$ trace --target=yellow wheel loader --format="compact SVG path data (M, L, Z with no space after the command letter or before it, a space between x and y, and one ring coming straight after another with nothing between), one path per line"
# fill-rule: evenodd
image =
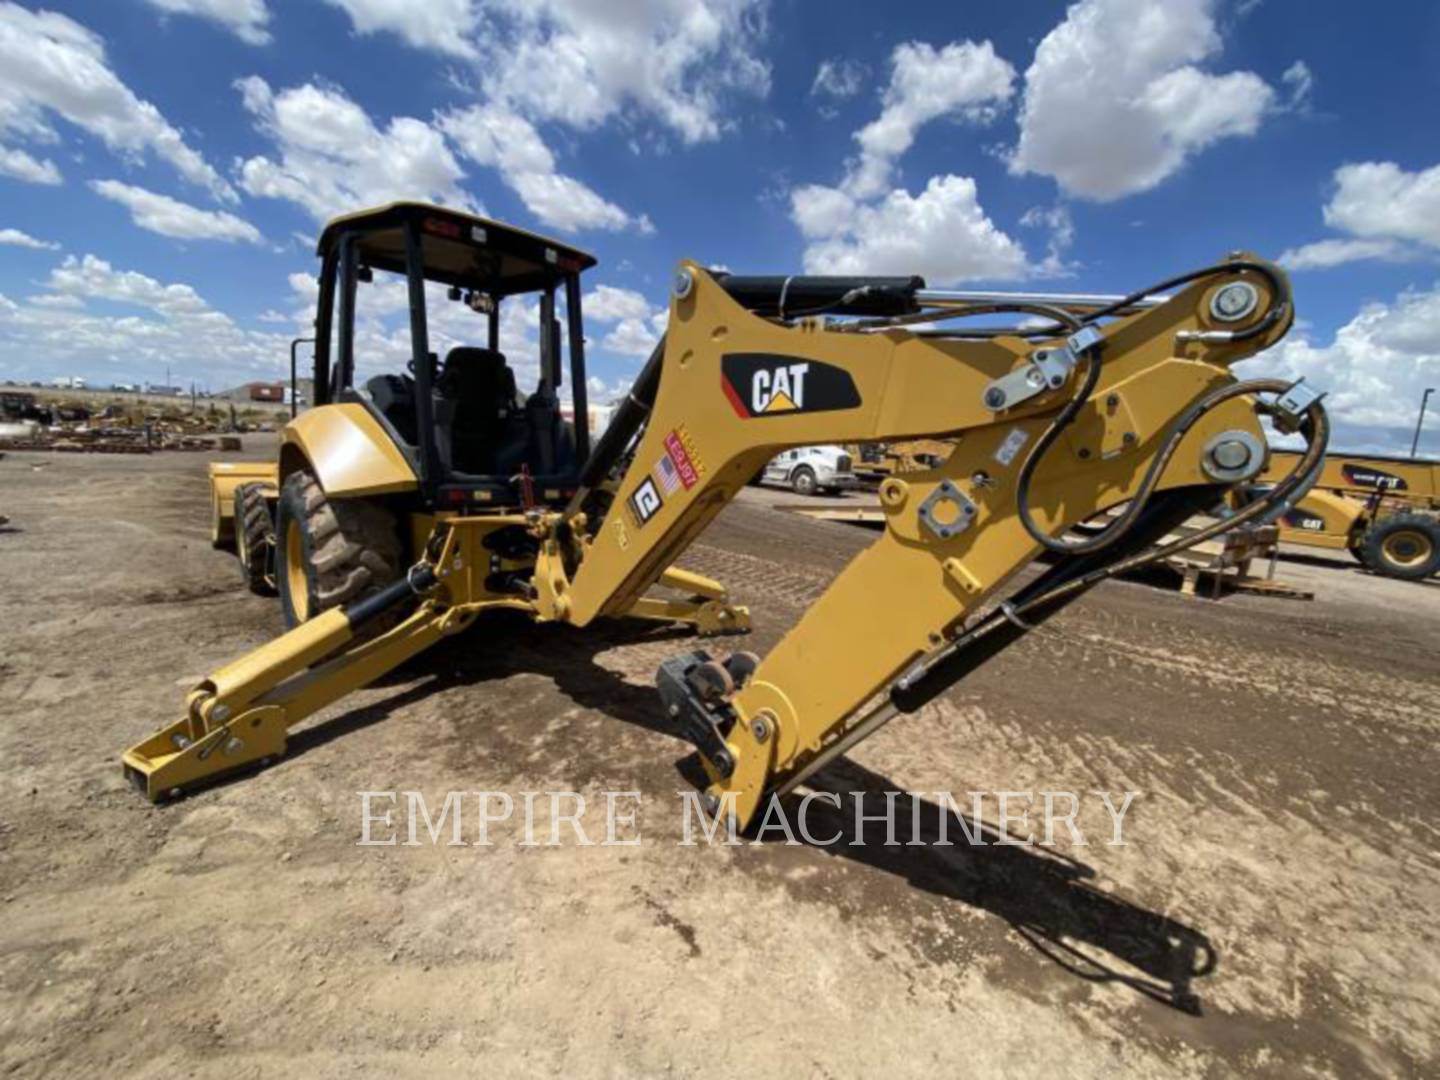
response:
M1329 452L1303 497L1284 507L1277 520L1283 542L1347 552L1376 574L1419 581L1440 572L1440 462L1416 458ZM1297 451L1275 450L1255 484L1238 493L1237 505L1266 490L1291 469L1300 456Z
M748 824L768 795L787 792L895 716L914 710L1101 581L1171 552L1151 546L1175 524L1257 477L1267 462L1260 414L1310 446L1289 474L1247 508L1174 546L1197 542L1282 505L1322 458L1329 430L1320 395L1302 383L1232 378L1229 366L1279 341L1294 320L1287 279L1278 267L1241 253L1129 296L970 293L929 289L920 277L751 277L714 273L682 261L672 282L668 329L595 445L588 434L580 278L591 256L516 228L432 206L402 203L339 218L323 230L315 352L315 406L285 427L277 462L235 469L216 485L217 534L246 527L237 487L271 508L272 578L293 629L209 676L190 692L181 717L123 754L126 774L156 801L283 754L290 727L498 608L583 629L599 619L638 617L688 623L704 634L748 629L748 616L720 584L672 565L768 459L797 446L945 438L954 448L933 467L886 478L879 491L886 526L769 654L686 652L660 665L657 709L698 753L711 810ZM376 371L384 339L363 329L367 299L408 299L410 341L403 372ZM518 304L539 317L536 363L501 353L501 306ZM1077 539L1070 526L1123 505L1102 533ZM1047 549L1060 557L1020 585L1017 574ZM562 420L556 397L568 374L575 423ZM515 374L528 372L535 390L519 395Z

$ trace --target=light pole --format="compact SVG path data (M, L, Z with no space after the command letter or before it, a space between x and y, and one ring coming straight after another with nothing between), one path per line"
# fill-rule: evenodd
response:
M314 344L315 340L313 337L298 337L292 340L290 347L290 363L291 415L292 419L296 418L298 411L297 378L297 349L299 345L306 343Z
M1435 388L1426 388L1423 393L1412 446L1411 458L1416 458L1418 450L1418 445L1425 416L1426 406L1430 395L1435 392Z

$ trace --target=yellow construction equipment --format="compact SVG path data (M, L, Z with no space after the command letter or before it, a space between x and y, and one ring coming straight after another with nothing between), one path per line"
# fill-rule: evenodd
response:
M1300 498L1284 508L1277 519L1284 542L1333 550L1345 550L1368 568L1383 575L1413 580L1426 579L1440 570L1440 462L1416 458L1328 452L1311 488ZM1294 466L1301 455L1296 451L1273 450L1267 467L1253 485L1240 492L1236 501L1240 505L1253 493L1266 491Z
M932 469L939 465L954 447L952 442L939 439L915 439L871 444L850 444L844 448L851 454L855 473L863 479L873 483L901 473Z
M571 247L498 223L427 205L396 204L335 220L321 234L314 407L291 422L255 496L274 505L272 577L293 630L206 678L189 695L183 716L124 754L125 771L154 800L281 754L291 726L496 608L582 628L601 618L640 617L691 623L702 633L746 630L749 618L719 583L674 568L675 561L768 459L791 446L946 437L955 447L936 467L887 478L879 489L887 525L764 659L740 651L720 661L699 650L663 662L657 680L675 734L694 743L707 778L706 803L746 824L768 793L784 793L899 713L913 710L1099 582L1174 550L1150 545L1180 521L1261 473L1267 453L1258 415L1305 437L1310 448L1287 477L1235 516L1185 538L1193 544L1278 507L1321 460L1329 430L1320 396L1302 383L1233 379L1229 366L1279 341L1293 320L1288 281L1274 265L1242 254L1128 296L985 294L930 290L920 278L740 277L681 262L672 283L668 330L592 450L587 425L580 276L595 260ZM378 273L402 275L410 302L410 371L366 377L355 310ZM499 341L499 309L527 296L540 322L535 392L521 399ZM486 346L450 340L458 321L436 317L445 297L476 314ZM1072 525L1124 503L1108 528L1083 540L1065 535ZM562 340L568 345L574 425L559 419ZM1028 584L1013 586L1017 573L1046 548L1062 556ZM966 317L1014 315L1014 328L965 328Z

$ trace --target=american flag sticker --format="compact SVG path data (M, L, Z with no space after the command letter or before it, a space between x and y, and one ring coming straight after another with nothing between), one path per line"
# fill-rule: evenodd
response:
M668 464L678 477L680 483L688 490L698 482L699 474L682 438L677 432L672 430L665 438L666 457L661 459L661 466ZM674 491L673 487L666 490Z
M672 494L681 486L681 477L678 469L670 456L666 454L659 459L653 471L654 477L664 494Z

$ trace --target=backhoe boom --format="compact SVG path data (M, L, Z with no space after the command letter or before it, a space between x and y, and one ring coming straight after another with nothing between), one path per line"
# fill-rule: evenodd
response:
M749 821L762 797L843 735L847 721L922 658L941 648L1043 549L1021 516L1021 467L1086 377L1095 384L1025 484L1025 511L1047 537L1142 493L1195 488L1217 497L1223 485L1262 468L1265 445L1252 398L1238 394L1219 400L1174 440L1172 426L1193 403L1233 383L1228 366L1281 338L1291 321L1280 272L1248 262L1218 268L1173 297L1119 303L1127 314L1102 328L1075 320L1065 333L1039 341L1015 333L979 339L809 319L794 325L756 317L738 303L722 282L692 264L683 266L665 340L639 385L654 395L642 404L643 429L612 489L613 497L568 588L568 620L580 625L624 610L700 533L766 460L787 447L946 435L959 441L947 460L934 469L889 478L879 490L887 527L874 545L856 557L758 667L721 664L700 653L667 663L658 676L669 711L700 749L717 799L731 796L741 822ZM1251 294L1249 319L1228 323L1215 314L1215 296L1237 281ZM1163 476L1145 475L1164 452ZM1215 448L1223 444L1230 468L1216 463ZM1018 310L1044 312L1028 296ZM1087 297L1083 310L1099 311L1101 301ZM1010 310L990 299L984 310Z

